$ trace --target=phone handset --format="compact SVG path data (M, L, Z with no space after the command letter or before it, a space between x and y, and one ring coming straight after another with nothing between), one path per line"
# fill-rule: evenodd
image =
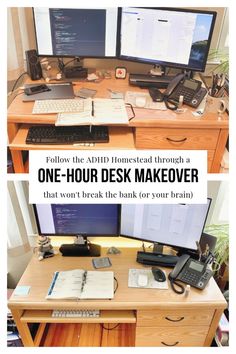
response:
M185 75L180 73L181 74L176 75L172 81L171 81L163 94L165 104L167 108L171 110L175 110L178 108L178 104L172 101L169 101L169 97L173 92L182 80L184 79ZM171 105L169 104L170 102L171 104Z
M169 278L172 289L178 294L182 294L185 292L185 288L183 285L176 281L177 278L179 274L182 270L189 259L190 257L191 256L185 254L181 256L180 256L178 261L174 268L169 274L168 278ZM176 287L177 285L177 289Z

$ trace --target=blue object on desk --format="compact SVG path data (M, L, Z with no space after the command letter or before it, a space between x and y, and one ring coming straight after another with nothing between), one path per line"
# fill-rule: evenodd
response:
M15 290L14 291L13 295L16 296L27 296L30 290L30 286L17 286Z

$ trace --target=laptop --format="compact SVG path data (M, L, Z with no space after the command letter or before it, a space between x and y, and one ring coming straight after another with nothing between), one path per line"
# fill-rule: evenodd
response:
M22 99L23 102L26 102L38 100L61 99L69 99L74 98L74 94L73 87L72 83L63 83L59 84L47 84L47 85L50 89L50 91L47 91L39 93L33 95L29 95L23 94ZM28 84L24 87L29 87L36 86L36 84Z

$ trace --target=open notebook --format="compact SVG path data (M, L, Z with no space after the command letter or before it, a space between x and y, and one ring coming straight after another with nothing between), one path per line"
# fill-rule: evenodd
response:
M46 299L69 299L73 300L78 299L110 299L114 297L114 273L111 271L88 271L80 269L75 269L75 270L55 272L50 286L47 294Z
M125 103L123 99L107 99L99 98L91 99L93 98L89 98L81 100L81 109L79 112L65 113L60 113L57 115L57 119L55 123L56 126L85 125L99 125L128 124L128 115L126 110Z

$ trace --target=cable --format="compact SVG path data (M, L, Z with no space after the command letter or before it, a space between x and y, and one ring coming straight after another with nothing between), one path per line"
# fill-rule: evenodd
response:
M29 74L27 72L23 72L16 80L11 91L11 95L13 93L16 86L21 77L25 75L25 74Z
M120 326L120 323L117 324L113 327L111 328L109 327L105 327L104 324L100 324L100 326L103 328L101 329L109 330L107 331L112 330L113 330L119 326Z
M116 277L114 277L114 279L116 283L115 289L114 290L114 294L115 294L118 288L118 281Z
M164 97L164 102L166 106L167 109L173 110L173 111L178 109L178 103L176 103L168 99L168 97Z
M172 279L168 279L170 280L170 284L173 291L178 294L183 294L185 291L185 287L181 284ZM177 286L180 290L179 290L175 287Z
M135 119L135 114L134 109L132 105L133 104L127 103L126 102L126 106L127 106L131 109L133 116L128 119L129 121L133 119L134 117Z

